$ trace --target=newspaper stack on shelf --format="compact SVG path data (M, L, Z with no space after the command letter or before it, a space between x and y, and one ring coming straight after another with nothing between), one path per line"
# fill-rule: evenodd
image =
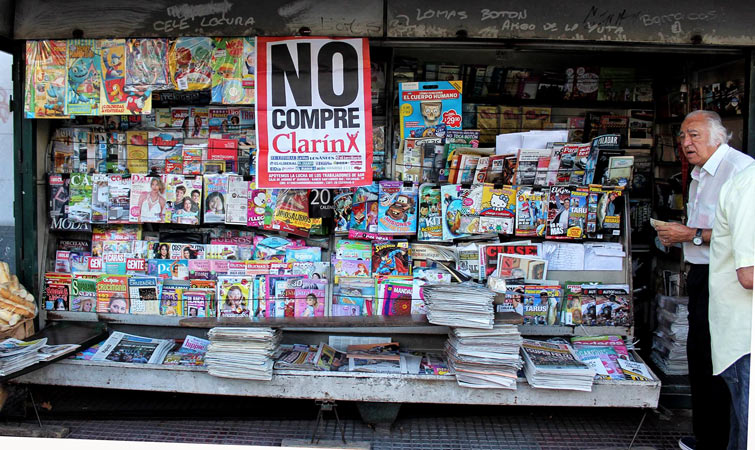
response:
M688 298L658 295L658 303L657 312L658 326L654 334L651 356L652 360L665 375L685 375L689 374L687 359L687 339L689 328L687 317L688 313Z
M220 377L256 380L271 380L273 375L274 356L277 352L281 337L280 331L269 328L259 328L215 327L208 332L210 343L205 359L209 374Z
M115 362L119 362L143 364L162 364L167 354L175 346L175 342L171 339L161 339L149 338L115 331L108 338L99 348L97 352L91 358L92 361L102 361L106 360Z
M572 347L565 343L556 343L526 339L523 339L522 352L524 360L524 374L529 384L535 388L570 390L591 391L595 371L578 359Z
M478 284L470 282L442 284L428 284L423 287L424 297L427 310L427 318L430 323L455 327L462 327L484 329L492 329L494 321L494 311L493 307L494 293L490 290Z
M458 384L463 387L516 389L517 373L522 366L522 362L519 355L519 349L522 343L522 339L517 326L509 324L498 324L491 330L486 330L466 328L452 328L446 346L449 365L454 369Z
M47 339L44 338L26 342L13 338L8 338L0 343L0 376L6 376L42 361L48 361L64 354L69 353L77 349L79 345L72 344L56 345L46 345Z

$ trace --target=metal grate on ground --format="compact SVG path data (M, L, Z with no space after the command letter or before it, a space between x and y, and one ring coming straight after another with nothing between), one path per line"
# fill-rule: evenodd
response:
M570 409L553 415L543 408L543 412L524 415L445 417L421 417L399 418L392 428L373 428L356 419L343 420L347 441L370 441L374 450L425 449L429 450L476 449L576 450L628 448L642 413L621 411L595 416ZM168 442L280 446L282 439L309 439L315 420L277 420L224 418L215 420L199 419L149 418L144 420L136 419L45 419L44 424L66 426L72 431L68 438ZM633 446L663 450L678 449L677 442L682 433L675 427L663 428L647 418ZM334 420L328 420L321 429L320 438L327 440L340 439Z

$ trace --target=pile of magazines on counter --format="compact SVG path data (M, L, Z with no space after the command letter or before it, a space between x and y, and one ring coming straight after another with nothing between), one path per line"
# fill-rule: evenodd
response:
M657 314L658 326L654 334L651 358L660 370L667 375L687 375L689 372L687 358L687 339L689 331L689 326L687 318L688 312L688 298L657 295Z

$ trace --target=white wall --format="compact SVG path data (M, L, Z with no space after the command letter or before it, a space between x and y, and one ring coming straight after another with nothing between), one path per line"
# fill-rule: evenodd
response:
M0 162L0 194L0 226L12 226L15 221L13 216L14 178L13 126L12 115L9 110L9 103L12 92L12 55L0 51Z

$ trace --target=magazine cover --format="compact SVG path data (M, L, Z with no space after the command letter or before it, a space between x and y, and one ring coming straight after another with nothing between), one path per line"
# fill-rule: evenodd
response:
M236 277L220 276L217 281L218 317L250 317L250 300L251 302L250 290L252 281L252 277Z
M148 131L148 146L149 170L161 174L170 172L175 173L182 173L183 169L182 165L183 151L183 133L180 131Z
M517 185L535 185L536 178L538 173L538 167L544 165L547 169L550 159L552 149L521 149L519 155L517 170Z
M92 197L91 208L92 214L91 219L91 223L98 224L104 224L108 222L109 192L109 188L108 175L96 173L91 175L92 185Z
M517 216L515 234L517 236L544 236L547 228L547 215L548 211L546 197L541 191L534 191L529 187L521 187L517 193Z
M163 280L159 296L160 300L160 314L170 316L183 316L183 306L182 293L190 288L190 283L185 280Z
M470 234L477 233L479 226L479 216L481 208L483 185L472 185L471 187L462 185L458 195L461 202L460 231L464 234Z
M97 301L97 280L100 274L88 274L82 273L74 275L71 284L71 291L69 307L69 311L91 312L95 312Z
M249 104L254 103L255 93L255 86L256 82L255 78L256 66L256 50L255 46L256 42L254 37L243 37L243 59L244 61L242 69L242 85L245 91L245 98L244 103Z
M351 188L340 188L332 190L333 198L334 221L335 227L334 229L335 233L344 233L348 232L350 222L352 213L352 208L355 191Z
M412 314L412 302L414 289L412 280L386 280L382 285L382 303L381 314L385 316L403 316Z
M129 130L126 133L126 143L127 147L126 152L127 157L126 166L130 173L138 173L145 174L149 172L149 154L148 147L149 139L147 131Z
M128 281L128 288L130 303L130 314L150 314L159 315L160 312L158 298L158 285L156 277L139 277L131 276Z
M26 44L26 71L24 109L26 118L61 118L65 117L67 67L66 62L67 44L65 40L44 40L34 41L28 40Z
M409 183L390 181L381 181L379 185L378 230L379 234L406 235L416 234L417 226L417 210L416 206L418 193L418 185L414 183Z
M325 286L321 289L294 289L295 307L295 317L321 317L325 315L325 306L326 302L325 297Z
M421 185L419 189L418 229L417 234L418 241L443 241L443 235L441 197L441 187L435 184L426 183Z
M309 216L309 191L306 189L279 189L275 201L275 205L272 211L271 226L272 230L287 232L302 236L308 236L311 223Z
M129 223L163 223L166 206L164 176L147 176L136 174L131 175L131 185L129 219Z
M204 216L203 223L224 223L226 215L226 197L228 190L228 176L224 174L209 174L204 176Z
M615 188L603 187L596 185L591 185L589 189L587 221L587 231L590 238L597 239L617 239L621 234L621 212L624 206L623 188Z
M67 56L66 60L67 74L67 91L65 109L65 115L99 115L101 75L101 64L98 41L91 39L68 39L67 44Z
M168 71L169 67L167 55L168 51L168 39L157 38L141 39L126 39L126 50L125 67L126 73L125 86L129 88L153 90L173 89L170 81Z
M53 228L56 228L56 221L60 221L63 219L67 218L67 208L69 201L69 187L70 179L57 174L49 176L50 202L50 215L53 224Z
M411 261L409 255L409 245L407 241L374 241L372 245L373 246L372 255L372 275L411 275Z
M462 231L461 222L463 212L465 209L462 198L460 196L462 190L461 185L455 185L445 185L441 186L441 193L442 201L441 205L442 217L442 228L443 240L449 240L470 236Z
M151 88L144 88L126 87L125 83L126 73L126 63L125 59L126 43L125 39L101 39L100 44L100 49L102 76L100 99L100 115L134 115L149 114L151 110Z
M183 307L185 311L184 315L192 317L215 317L207 315L211 310L211 293L200 290L190 289L182 292Z
M567 186L551 186L549 190L548 216L547 238L554 239L566 239L569 226L569 219L571 208L571 189Z
M373 232L377 231L378 202L379 194L379 184L375 182L368 186L357 187L354 192L351 213L351 217L348 229L353 230Z
M546 280L547 272L547 261L536 257L499 253L498 258L497 270L495 275L508 281L517 282L522 282L526 281L539 282Z
M588 208L588 190L583 188L579 188L572 191L570 200L567 237L571 239L580 239L585 237Z
M266 203L266 189L257 189L253 188L254 182L250 182L249 185L247 213L247 226L254 227L259 227L264 224Z
M68 205L66 209L66 216L71 222L84 223L91 223L92 215L92 176L85 173L71 173L69 189L70 191L70 197Z
M554 325L559 323L559 313L561 309L561 286L556 286L527 285L524 289L524 293L522 297L524 308L524 323L535 325Z
M211 102L221 104L238 104L243 102L244 98L244 91L242 87L243 38L214 38L214 46L212 58Z
M479 224L477 232L484 233L513 234L515 229L516 209L516 189L510 186L506 186L496 187L492 184L483 184L480 212Z
M598 289L596 286L588 285L582 285L580 296L581 314L581 324L586 325L593 326L597 324L596 298L598 294Z
M69 309L69 302L71 294L72 275L68 273L45 273L44 298L44 302L45 310L59 310L64 311Z
M479 246L479 260L480 268L479 281L482 282L492 275L497 271L498 263L498 255L503 254L519 256L538 257L540 252L540 244L526 244L504 243L493 243L489 244L483 244Z
M168 204L173 203L173 209L171 213L171 223L181 224L196 225L200 223L199 219L202 206L202 198L203 180L201 176L194 176L188 177L178 176L182 178L174 180L172 187L169 183L168 196ZM168 177L172 177L176 175L168 175ZM180 180L180 184L175 183Z
M188 90L198 90L209 89L211 86L213 41L210 37L178 37L172 43L168 54L172 81L175 89L183 91Z
M98 278L96 284L97 300L96 313L128 314L129 310L128 289L128 277L124 275L103 275Z
M185 142L182 149L183 169L183 175L200 175L202 172L202 162L203 156L206 152L207 147L207 143L187 143Z
M243 176L233 175L229 175L228 180L228 189L226 215L225 224L247 225L248 221L248 197L250 182L244 180Z

